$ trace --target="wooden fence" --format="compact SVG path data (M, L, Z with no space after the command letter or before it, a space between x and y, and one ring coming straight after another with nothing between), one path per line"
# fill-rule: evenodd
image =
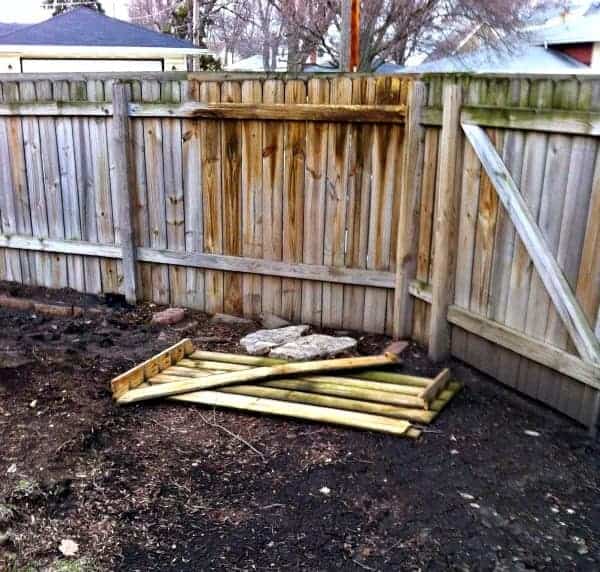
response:
M129 277L120 260L123 237L133 220L138 296L162 304L179 304L212 312L256 315L267 310L289 319L340 328L392 332L394 257L402 172L403 126L408 81L393 77L269 79L219 79L209 75L209 79L147 79L127 81L129 125L120 129L112 108L113 79L1 81L3 102L0 135L3 235L3 276L11 280L95 292L126 292ZM129 134L129 160L123 164L123 134Z
M600 406L600 368L597 355L600 330L600 167L597 136L600 132L600 80L594 78L428 77L413 81L392 76L294 76L142 75L129 78L0 76L0 277L19 282L91 292L122 292L129 298L251 316L266 312L317 325L409 336L428 346L435 360L451 354L592 427Z

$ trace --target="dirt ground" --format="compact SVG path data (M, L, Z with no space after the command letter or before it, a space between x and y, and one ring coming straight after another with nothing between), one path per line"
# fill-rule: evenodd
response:
M523 398L458 362L450 365L466 387L418 441L339 428L173 403L146 403L119 409L111 400L107 383L112 377L187 335L204 349L240 352L237 340L255 326L212 324L207 316L193 312L184 324L163 329L149 324L154 307L125 308L105 305L70 292L15 289L3 284L0 292L88 304L89 312L79 318L52 318L0 309L0 570L111 571L178 570L600 570L600 446L589 441L583 428ZM402 371L431 375L435 370L418 347L412 346ZM381 336L362 336L358 353L373 354L389 341ZM78 554L67 560L58 550L62 539L71 539L78 544Z

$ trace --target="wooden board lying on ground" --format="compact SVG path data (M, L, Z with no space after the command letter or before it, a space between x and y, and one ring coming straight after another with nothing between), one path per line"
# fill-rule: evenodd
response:
M410 423L430 424L440 411L461 388L460 383L450 382L450 371L445 369L433 379L374 369L382 365L397 364L399 354L407 345L402 341L387 348L392 352L379 356L325 360L314 362L289 363L278 359L211 352L195 351L190 340L182 341L114 379L111 383L114 398L121 404L157 397L180 401L323 422L418 438L421 431ZM345 371L343 376L335 373L344 367L361 371Z

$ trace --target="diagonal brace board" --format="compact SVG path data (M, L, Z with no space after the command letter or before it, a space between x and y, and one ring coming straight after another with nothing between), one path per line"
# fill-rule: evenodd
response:
M531 214L523 197L491 141L481 127L462 123L462 128L481 162L530 257L572 340L583 360L592 363L600 363L600 343L596 337L568 282L551 252L537 223Z

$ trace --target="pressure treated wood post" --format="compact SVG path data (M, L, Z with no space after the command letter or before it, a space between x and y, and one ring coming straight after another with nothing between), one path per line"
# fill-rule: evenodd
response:
M460 120L462 93L460 85L448 82L444 85L443 96L443 113L437 191L437 205L434 223L434 251L432 273L432 300L430 320L430 332L429 357L434 361L440 361L449 356L451 328L447 318L448 308L453 303L456 265L457 233L458 222L460 166L459 162L462 139Z
M414 301L409 292L409 287L416 274L420 200L423 169L425 128L421 125L421 116L426 94L425 84L420 81L413 81L410 86L405 127L402 186L401 190L399 224L396 251L396 273L394 299L393 335L395 339L410 337L412 330Z
M111 136L113 140L113 147L116 151L113 161L114 175L114 192L117 198L120 244L122 252L122 261L124 292L127 302L134 303L138 300L138 291L136 269L136 252L134 240L134 232L132 206L132 173L130 167L129 120L129 99L128 86L123 83L114 83L112 92L113 114L113 122Z

